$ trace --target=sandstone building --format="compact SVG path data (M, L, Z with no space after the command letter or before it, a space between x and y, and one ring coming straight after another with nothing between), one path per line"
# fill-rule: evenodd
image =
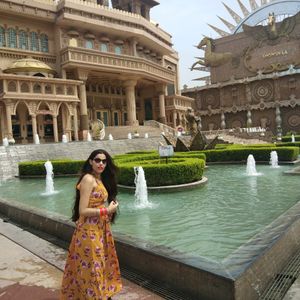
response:
M178 56L172 45L171 36L150 20L150 9L160 3L153 0L113 0L110 4L106 1L97 0L33 0L29 1L13 0L0 0L0 139L6 137L19 143L31 142L37 133L41 141L60 141L63 133L71 140L85 139L92 122L101 119L106 126L139 125L145 120L156 120L173 127L180 125L187 107L191 106L192 99L179 95Z

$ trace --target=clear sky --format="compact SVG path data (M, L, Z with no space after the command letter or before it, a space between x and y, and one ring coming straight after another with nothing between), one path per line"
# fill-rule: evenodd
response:
M216 39L219 35L206 24L208 23L228 32L227 27L219 20L217 16L221 17L233 24L236 24L223 5L221 0L159 0L160 4L151 10L151 19L159 24L160 27L172 35L172 39L175 50L179 53L180 61L180 77L181 87L186 84L190 87L204 85L202 81L193 81L193 79L208 75L208 73L197 71L190 71L189 69L196 60L194 56L203 56L203 52L195 47L203 37L205 35ZM237 3L237 0L223 0L223 2L233 9L242 17L244 17ZM242 0L245 6L250 10L248 0ZM256 2L260 5L260 0Z

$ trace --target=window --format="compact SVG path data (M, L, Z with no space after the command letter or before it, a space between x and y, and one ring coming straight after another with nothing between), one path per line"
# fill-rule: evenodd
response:
M101 51L104 52L108 52L108 45L105 43L101 43L100 48Z
M48 41L48 36L45 34L41 34L40 38L41 40L41 51L44 52L49 52Z
M122 54L122 47L120 46L115 46L115 54L119 54L118 55Z
M17 48L17 41L16 30L12 28L9 28L8 31L8 46L11 48Z
M27 33L24 31L20 31L19 34L19 48L24 50L28 50L28 42Z
M5 37L5 31L3 27L0 27L0 47L4 47L6 46Z
M38 36L36 32L32 32L30 33L30 37L31 45L30 50L35 51L39 51Z
M22 83L21 86L21 92L29 92L29 87L27 83Z
M16 83L14 82L9 82L8 87L8 91L12 92L16 92L17 90Z
M86 40L85 47L88 49L93 49L93 41L91 40Z

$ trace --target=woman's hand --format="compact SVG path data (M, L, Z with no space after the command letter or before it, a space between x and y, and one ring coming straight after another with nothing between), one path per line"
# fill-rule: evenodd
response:
M117 209L119 204L118 203L115 199L113 202L112 200L107 208L108 214L110 215L116 212Z

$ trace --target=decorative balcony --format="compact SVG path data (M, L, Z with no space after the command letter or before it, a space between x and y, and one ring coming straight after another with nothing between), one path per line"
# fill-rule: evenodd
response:
M176 73L159 65L138 57L121 55L117 55L112 53L106 53L95 50L67 47L61 51L61 62L62 68L72 68L80 66L90 68L88 70L116 72L119 74L133 75L142 76L154 80L163 81L167 83L172 83L175 79Z
M32 100L36 101L73 102L79 102L77 86L78 86L83 82L79 81L39 77L31 76L25 76L6 74L0 74L0 99L5 100Z
M178 95L172 95L166 97L166 111L170 110L174 110L185 111L189 108L191 108L193 103L195 100L192 98L184 96Z

